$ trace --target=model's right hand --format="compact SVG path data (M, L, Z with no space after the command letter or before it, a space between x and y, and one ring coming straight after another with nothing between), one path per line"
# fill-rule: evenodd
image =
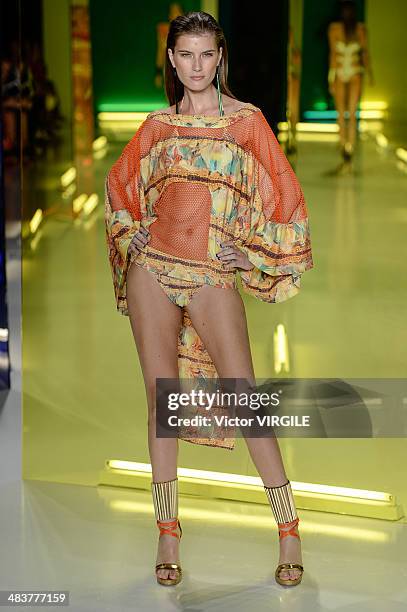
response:
M139 231L134 235L128 249L130 253L135 253L136 257L147 243L150 240L151 236L149 232L145 227L141 227Z

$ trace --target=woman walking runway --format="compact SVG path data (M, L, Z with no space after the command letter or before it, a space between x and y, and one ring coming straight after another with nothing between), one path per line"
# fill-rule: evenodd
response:
M355 3L351 0L342 0L341 5L341 20L332 22L329 27L328 33L330 52L330 67L328 79L330 91L334 98L338 120L340 145L343 158L345 162L350 162L354 152L357 134L357 121L356 114L362 91L363 77L364 73L369 74L370 81L373 85L373 78L367 40L367 29L365 25L357 20ZM345 117L346 110L348 111L349 119L347 124Z
M152 495L157 525L160 531L156 564L157 581L164 585L176 585L182 577L179 547L182 531L178 517L177 438L156 437L156 378L244 378L253 386L255 382L244 305L237 286L238 271L245 292L265 302L274 303L286 300L299 293L302 274L313 267L307 209L300 185L261 110L252 104L237 100L227 86L227 46L222 30L212 16L203 12L191 12L171 20L168 36L165 81L169 107L149 114L109 172L106 180L105 217L109 257L118 312L129 317L144 377L148 407L149 447L152 469ZM297 514L290 484L285 472L277 438L247 438L246 442L252 459L263 481L266 495L279 528L280 555L275 575L279 584L294 585L301 581L303 571ZM234 439L198 427L181 438L193 443L234 450Z

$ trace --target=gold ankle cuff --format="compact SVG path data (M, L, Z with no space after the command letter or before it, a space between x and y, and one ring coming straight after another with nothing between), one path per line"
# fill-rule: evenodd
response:
M289 479L286 484L278 487L268 487L264 486L265 491L277 523L286 523L291 522L297 518L298 518L291 486Z
M151 484L153 501L156 519L161 520L168 520L178 516L178 477L176 479L154 483L153 481Z

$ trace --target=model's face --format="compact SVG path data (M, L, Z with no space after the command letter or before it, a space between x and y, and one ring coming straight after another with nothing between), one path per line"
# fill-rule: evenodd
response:
M190 35L185 34L178 37L173 54L171 49L168 50L169 57L173 67L176 68L178 77L184 85L190 89L198 91L206 88L211 83L215 76L217 66L220 60L222 53L222 48L217 50L214 34ZM192 77L202 77L200 79Z

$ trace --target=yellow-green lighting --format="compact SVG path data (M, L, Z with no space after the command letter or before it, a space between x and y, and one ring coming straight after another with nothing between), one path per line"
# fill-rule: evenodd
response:
M74 167L70 167L61 177L61 186L65 188L76 179L76 170Z
M407 150L401 147L396 149L396 154L399 159L404 162L407 163Z
M217 524L248 526L247 525L248 520L251 527L270 530L272 523L266 520L262 514L257 515L253 514L224 512L202 508L193 508L189 507L184 503L180 512L180 516L185 519L198 520L207 522L212 521ZM384 531L346 526L323 524L320 522L302 519L301 518L302 532L316 534L323 536L336 537L353 540L381 543L388 542L390 538L390 534ZM153 515L154 511L152 503L123 499L115 499L109 500L108 504L110 509L120 512L137 514L144 513L148 515Z
M99 137L93 141L92 146L93 151L99 151L105 147L106 147L107 143L107 139L105 136L101 136Z
M98 120L102 122L106 122L107 121L111 122L136 121L144 121L149 113L147 112L99 112L98 115Z
M35 234L42 220L43 216L43 212L41 209L37 209L29 223L30 230L32 234Z
M88 198L87 194L83 193L84 194L81 194L73 200L72 207L73 205L73 211L75 214L79 214Z
M345 487L291 481L292 489L298 493L317 494L336 496L380 502L390 502L394 499L390 493ZM220 482L224 485L227 484L243 486L245 485L259 487L263 487L262 478L246 475L185 468L179 467L177 471L178 477L216 482ZM151 474L151 465L147 463L143 463L111 459L106 462L108 468L137 473Z
M384 111L388 109L388 103L384 101L364 101L360 102L360 109L365 111L368 110L379 110Z
M92 193L86 201L83 206L83 210L85 215L90 215L91 213L96 207L98 203L99 199L98 195L96 193Z
M274 347L274 369L276 373L285 372L289 372L288 338L283 324L278 324L275 332L273 337Z

